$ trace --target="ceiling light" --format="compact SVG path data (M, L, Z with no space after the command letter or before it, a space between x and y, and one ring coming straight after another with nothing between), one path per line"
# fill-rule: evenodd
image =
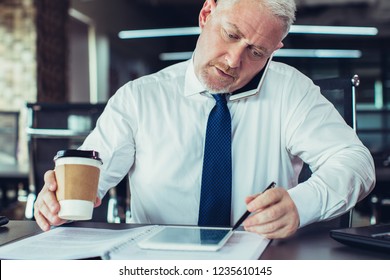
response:
M179 36L184 36L199 35L200 33L200 28L198 27L183 27L179 28L170 28L156 29L134 30L122 31L118 33L119 38L123 39L146 38L162 37Z
M355 58L359 58L362 56L362 52L359 50L346 50L326 49L280 49L275 53L274 57L291 57L314 58L348 58L350 59Z
M370 36L374 36L378 34L378 29L374 27L367 27L345 26L326 26L304 25L292 25L289 33L296 34L315 34L338 35L347 35ZM177 28L147 29L141 30L132 30L120 31L118 34L119 38L124 39L149 38L161 37L180 36L186 36L199 35L200 31L200 27L179 27Z
M370 36L374 36L378 34L378 29L374 27L367 27L345 26L325 26L305 25L292 25L289 33L302 34L317 34L340 35L347 35Z
M159 59L162 61L167 61L182 60L186 60L191 58L193 53L194 52L171 52L169 53L162 53L159 55Z
M347 50L325 49L280 49L274 53L274 57L290 57L313 58L337 58L354 59L362 57L362 52L359 50ZM163 61L167 61L184 60L191 59L193 52L171 52L167 53L161 53L158 58Z

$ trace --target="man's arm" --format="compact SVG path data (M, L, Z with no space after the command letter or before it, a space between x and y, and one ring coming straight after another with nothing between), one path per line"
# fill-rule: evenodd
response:
M317 221L336 217L350 210L357 202L365 197L373 188L375 184L375 170L373 160L369 150L363 145L352 128L348 126L333 105L320 94L319 88L310 84L305 93L300 100L290 100L296 104L295 108L291 111L286 124L286 142L287 148L291 155L301 158L304 162L308 163L313 173L311 178L288 191L298 210L301 226Z

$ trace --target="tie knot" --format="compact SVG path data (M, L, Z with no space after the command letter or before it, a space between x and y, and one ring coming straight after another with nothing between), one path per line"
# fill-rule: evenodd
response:
M226 105L227 101L226 98L224 94L213 94L213 96L215 99L217 103L225 103Z

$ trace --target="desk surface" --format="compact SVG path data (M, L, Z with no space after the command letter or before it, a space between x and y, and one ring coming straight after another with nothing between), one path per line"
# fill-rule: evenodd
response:
M300 229L296 234L289 238L281 240L274 240L268 247L262 255L260 259L277 260L288 260L292 259L297 260L357 260L361 259L366 260L376 259L381 260L390 259L390 254L383 253L346 246L333 240L329 236L329 226L317 225L316 226ZM0 227L0 245L42 232L34 221L10 221L7 225ZM117 229L136 227L138 225L124 224L112 224L85 222L77 222L68 225L71 226L93 227Z
M384 252L380 252L354 247L344 245L332 239L329 235L329 231L331 228L325 224L315 224L301 229L294 235L286 239L280 240L273 240L260 259L286 260L365 260L385 260L390 259L390 254Z

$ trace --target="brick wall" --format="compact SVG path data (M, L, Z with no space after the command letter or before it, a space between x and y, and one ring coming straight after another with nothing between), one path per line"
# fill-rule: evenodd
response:
M36 75L36 39L35 16L34 0L4 0L0 2L0 110L9 111L20 111L20 132L19 161L27 161L27 153L26 136L24 130L26 123L26 117L25 106L26 102L35 102L37 94Z

